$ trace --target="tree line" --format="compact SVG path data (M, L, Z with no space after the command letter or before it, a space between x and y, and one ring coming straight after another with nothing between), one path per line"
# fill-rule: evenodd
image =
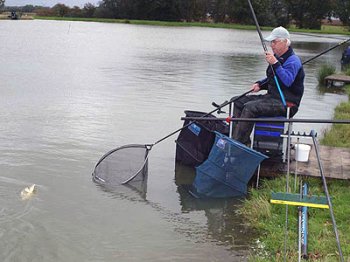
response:
M26 12L34 12L38 15L43 16L75 17L104 18L139 20L176 21L199 22L228 23L250 24L254 24L247 0L102 0L96 5L89 3L85 4L83 8L76 6L71 8L63 4L57 4L51 8L47 7L27 5L22 7L7 7L4 0L0 0L0 5L6 10ZM339 18L344 25L350 26L350 0L281 0L251 0L260 25L265 26L287 26L293 23L299 28L312 29L320 29L322 20L327 19L331 22L333 18Z

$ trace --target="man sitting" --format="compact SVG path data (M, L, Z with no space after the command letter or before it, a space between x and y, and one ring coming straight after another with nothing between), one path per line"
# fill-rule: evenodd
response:
M290 116L295 115L298 110L304 91L304 81L305 75L301 60L294 52L290 44L291 44L289 32L284 27L276 27L266 39L264 40L270 42L272 52L266 52L265 59L269 65L266 71L266 78L256 82L252 86L253 93L262 90L267 90L267 93L263 95L247 95L234 102L234 117L248 118L267 117L285 116L287 112L287 107L283 104L274 76L276 76L278 83L288 105L291 106ZM248 122L238 121L233 131L233 138L245 144L250 144L250 136L253 126L253 122Z

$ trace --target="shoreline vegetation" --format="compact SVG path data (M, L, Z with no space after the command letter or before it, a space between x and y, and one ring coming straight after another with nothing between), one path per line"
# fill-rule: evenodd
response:
M284 174L278 178L263 180L259 189L251 188L248 198L243 201L242 208L236 212L241 214L248 225L256 231L259 239L255 239L249 261L284 261L285 219L286 210L284 205L274 205L269 202L272 192L285 192L286 178ZM340 261L331 219L328 209L309 208L309 222L308 249L310 261ZM326 180L331 197L343 254L346 261L350 261L350 226L349 222L350 212L350 181L340 180ZM256 30L255 25L226 24L222 23L180 22L172 22L137 20L86 18L58 17L47 17L35 16L33 19L113 23L119 23L139 25L168 26L186 26L249 30ZM289 206L288 212L287 251L287 261L298 261L298 244L297 240L298 216L297 207ZM320 143L329 146L340 146L350 148L350 125L333 125L325 134ZM350 35L349 31L344 26L322 25L321 30L298 29L293 26L287 29L291 32L329 34ZM303 177L304 182L309 184L310 192L314 195L324 195L321 178ZM334 119L350 119L350 102L340 103L335 110ZM299 179L296 188L291 188L289 192L297 192L301 182ZM294 186L294 175L291 173L289 184ZM346 92L350 98L350 86L346 86ZM273 27L261 27L262 30L271 30Z
M286 192L286 176L283 174L278 178L270 180L266 179L262 181L262 186L258 189L252 188L248 197L243 203L242 207L238 212L242 214L247 224L255 230L259 238L255 240L254 247L248 261L261 261L284 261L284 250L286 209L285 205L274 205L269 202L272 192ZM309 221L308 224L308 249L309 261L339 261L339 256L334 232L331 217L328 209L308 208ZM327 179L327 184L332 200L333 208L341 245L342 251L345 261L350 261L350 226L349 222L350 212L350 181L344 180L331 180ZM298 261L298 209L294 206L289 206L288 210L287 251L287 261ZM350 125L333 124L331 128L325 132L324 136L320 143L324 145L350 148ZM303 181L308 183L312 195L325 196L321 178L303 177ZM350 101L338 105L335 110L334 119L350 119ZM297 193L300 186L300 179L298 179L296 190L294 187L294 174L291 174L289 183L290 187L290 192ZM346 86L346 91L350 100L350 86Z
M247 25L228 23L221 23L199 22L170 22L164 21L142 20L114 19L98 18L86 18L64 17L56 17L38 16L34 16L34 19L43 20L49 20L72 21L92 22L113 23L117 23L139 25L167 26L197 27L203 27L218 28L229 29L252 30L256 30L256 25ZM334 34L346 35L350 35L350 31L344 26L332 25L322 25L321 30L305 29L299 29L294 26L289 27L288 29L290 32L309 33ZM270 30L274 27L268 27L262 26L261 29L264 30Z

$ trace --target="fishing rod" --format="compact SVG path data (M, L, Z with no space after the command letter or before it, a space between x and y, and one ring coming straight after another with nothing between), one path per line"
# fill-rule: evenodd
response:
M331 36L329 35L319 35L311 33L295 32L292 33L296 35L309 36L321 38L335 39L338 40L344 40L344 38Z
M248 2L256 27L258 33L260 38L261 43L266 54L268 51L265 42L263 38L261 30L255 14L255 12L252 5L250 0L248 0ZM272 71L277 88L283 104L286 108L287 107L285 98L280 86L274 69L272 65L269 65Z
M213 110L208 113L199 118L205 118L215 112L221 109L221 108L226 106L245 96L253 91L253 89L251 89L238 96L233 98L229 101L226 101ZM164 137L155 142L152 146L157 144L168 138L173 135L191 125L193 123L188 123L188 124L176 130Z
M307 60L302 63L303 65L311 61L328 52L346 43L350 41L350 38L346 40L344 40L333 46L329 48L315 56Z
M337 119L333 120L329 119L298 119L294 118L290 119L280 118L241 118L229 117L225 118L203 117L182 117L181 120L186 120L199 121L203 120L210 121L223 121L230 122L234 121L251 122L263 122L284 123L321 123L342 124L350 124L350 120L346 119Z

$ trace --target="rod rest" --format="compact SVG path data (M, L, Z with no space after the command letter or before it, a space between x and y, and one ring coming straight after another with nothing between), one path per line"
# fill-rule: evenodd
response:
M218 114L225 113L227 112L221 110L222 107L226 105L227 105L228 101L223 102L225 103L220 104L220 105L215 102L212 102L212 105L217 108L219 108L217 111Z
M305 132L302 133L298 131L297 133L293 131L290 134L291 137L312 137L313 135L312 136L311 131L309 134L305 134L307 133ZM288 137L288 133L287 132L282 134L281 133L281 137ZM314 136L317 137L317 133L313 133L315 134Z

